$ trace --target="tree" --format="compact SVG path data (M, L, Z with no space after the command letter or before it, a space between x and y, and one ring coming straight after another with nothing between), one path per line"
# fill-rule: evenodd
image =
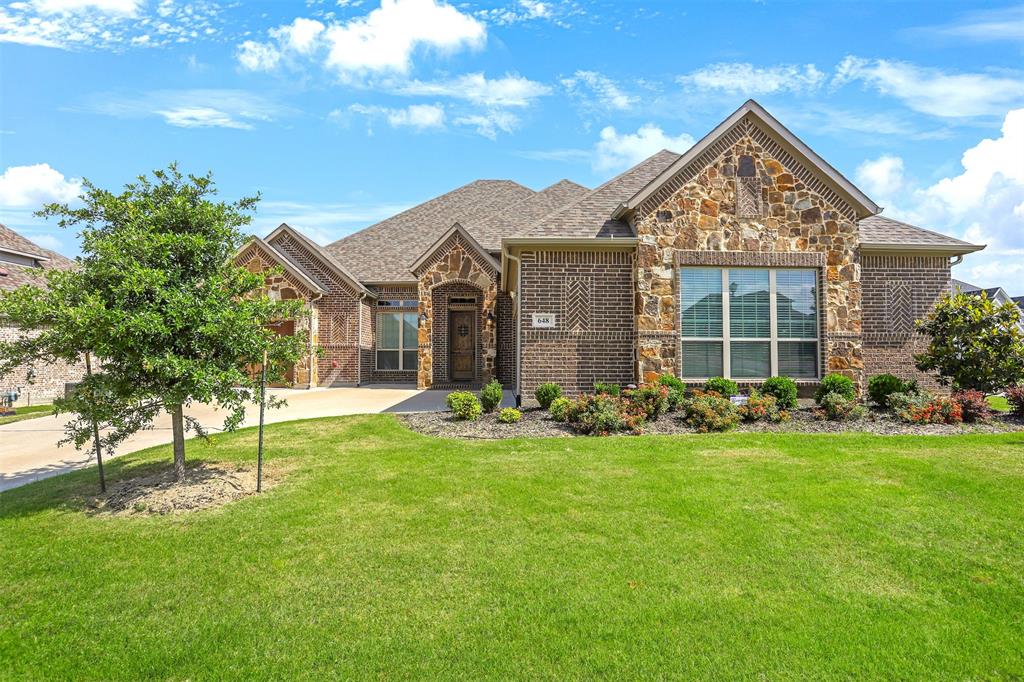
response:
M982 291L981 295L958 293L945 295L925 320L917 322L918 331L931 337L925 353L915 355L917 368L923 371L938 371L940 384L951 385L956 390L977 390L987 393L994 393L1008 386L1024 382L1024 335L1020 327L1021 310L1013 303L998 305Z
M24 286L0 297L0 314L26 332L17 341L0 345L0 376L24 362L76 361L87 351L100 363L71 396L55 401L56 411L74 413L64 440L80 447L91 439L94 421L104 426L103 447L109 450L140 429L148 428L163 409L171 414L175 473L179 482L185 474L185 432L206 436L203 426L182 412L193 401L212 403L227 411L224 430L235 429L244 418L245 404L257 398L258 382L250 369L267 355L269 376L276 379L285 365L298 359L306 342L305 335L279 336L268 326L277 321L296 319L301 313L302 301L272 301L264 291L266 273L254 273L233 263L234 255L247 238L240 228L248 224L259 196L228 203L213 201L217 191L211 176L183 176L174 164L113 194L84 181L83 208L51 203L36 215L59 218L60 227L78 227L83 248L76 270L48 272L46 289Z

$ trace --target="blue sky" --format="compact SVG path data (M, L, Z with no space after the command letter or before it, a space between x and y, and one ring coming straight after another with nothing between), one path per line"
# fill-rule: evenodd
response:
M173 160L194 173L212 170L225 197L263 193L252 231L264 234L284 220L324 243L476 178L509 178L538 189L566 177L592 187L664 146L681 152L751 96L887 209L884 214L991 246L955 269L962 279L1024 295L1024 5L948 3L600 2L533 0L447 4L438 0L231 3L167 0L24 0L0 6L0 220L46 246L74 255L76 237L30 215L44 201L74 198L82 177L112 189Z

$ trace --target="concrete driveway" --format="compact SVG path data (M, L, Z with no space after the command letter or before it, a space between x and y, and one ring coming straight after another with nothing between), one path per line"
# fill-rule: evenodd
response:
M423 391L401 386L367 386L356 388L313 389L309 390L271 389L267 393L285 398L288 403L284 408L266 411L266 423L302 419L368 413L434 411L445 409L445 391ZM95 462L71 445L56 446L62 437L67 416L56 417L43 417L0 426L0 491L90 465ZM139 432L119 447L116 454L121 455L172 441L169 415L164 414L157 419L152 430ZM223 415L208 405L194 405L185 412L196 418L214 434L223 425ZM247 409L246 419L242 426L255 426L258 422L258 405Z

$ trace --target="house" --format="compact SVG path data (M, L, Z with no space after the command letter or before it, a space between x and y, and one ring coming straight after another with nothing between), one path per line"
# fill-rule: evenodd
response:
M1001 305L1008 303L1014 304L1024 310L1024 297L1011 297L1000 287L996 287L982 288L958 279L952 279L952 287L954 291L959 291L963 293L980 295L983 293L996 304ZM1024 330L1024 315L1022 315L1020 322L1020 327Z
M54 269L68 269L74 266L73 261L51 250L43 248L4 225L0 223L0 292L13 290L23 285L46 286L46 271ZM84 374L84 364L69 365L62 362L17 367L13 372L0 377L0 398L13 391L20 394L15 406L48 402L64 394L65 384L79 381ZM23 335L18 328L0 320L0 342L11 342Z
M280 274L267 284L276 295L306 300L311 349L292 377L299 386L401 382L429 388L478 385L494 376L527 399L541 382L559 382L569 394L591 390L595 381L633 383L668 371L694 383L718 374L749 384L776 373L794 377L807 391L827 372L841 372L863 385L868 376L883 372L921 379L911 357L923 344L912 327L950 287L950 269L963 255L985 248L881 216L881 208L754 101L748 101L684 154L662 151L593 189L565 180L538 191L509 180L477 180L321 248L285 223L264 239L251 239L237 258L255 271L276 264Z

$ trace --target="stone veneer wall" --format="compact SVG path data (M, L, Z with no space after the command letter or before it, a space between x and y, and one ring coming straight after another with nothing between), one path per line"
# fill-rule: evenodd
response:
M531 401L536 387L545 382L558 382L568 396L592 391L595 382L614 382L626 385L634 380L633 253L625 251L528 251L521 254L520 284L521 336L521 389L524 400ZM552 329L536 329L532 327L532 313L555 313L557 326Z
M81 362L69 364L62 362L39 363L19 366L9 373L0 377L0 393L6 393L21 386L20 398L15 403L15 407L47 403L64 395L65 383L74 383L81 380L85 372L84 358ZM11 342L23 337L23 333L15 326L0 324L0 343Z
M917 379L921 386L935 391L948 392L948 388L941 387L933 375L917 371L912 355L922 352L927 346L927 338L914 332L916 320L923 319L943 295L949 292L951 287L951 271L949 258L943 257L880 255L863 255L862 263L864 361L868 376L884 373L890 373L905 379Z
M765 253L811 253L820 255L824 287L824 371L842 372L861 384L864 378L861 335L861 274L858 259L859 238L854 210L753 123L745 119L724 135L706 154L684 169L639 208L634 222L638 237L635 310L637 317L638 375L647 380L663 372L677 373L678 324L677 255L681 252L734 252L739 265L760 265ZM737 167L741 154L754 158L754 203L756 218L737 217Z

